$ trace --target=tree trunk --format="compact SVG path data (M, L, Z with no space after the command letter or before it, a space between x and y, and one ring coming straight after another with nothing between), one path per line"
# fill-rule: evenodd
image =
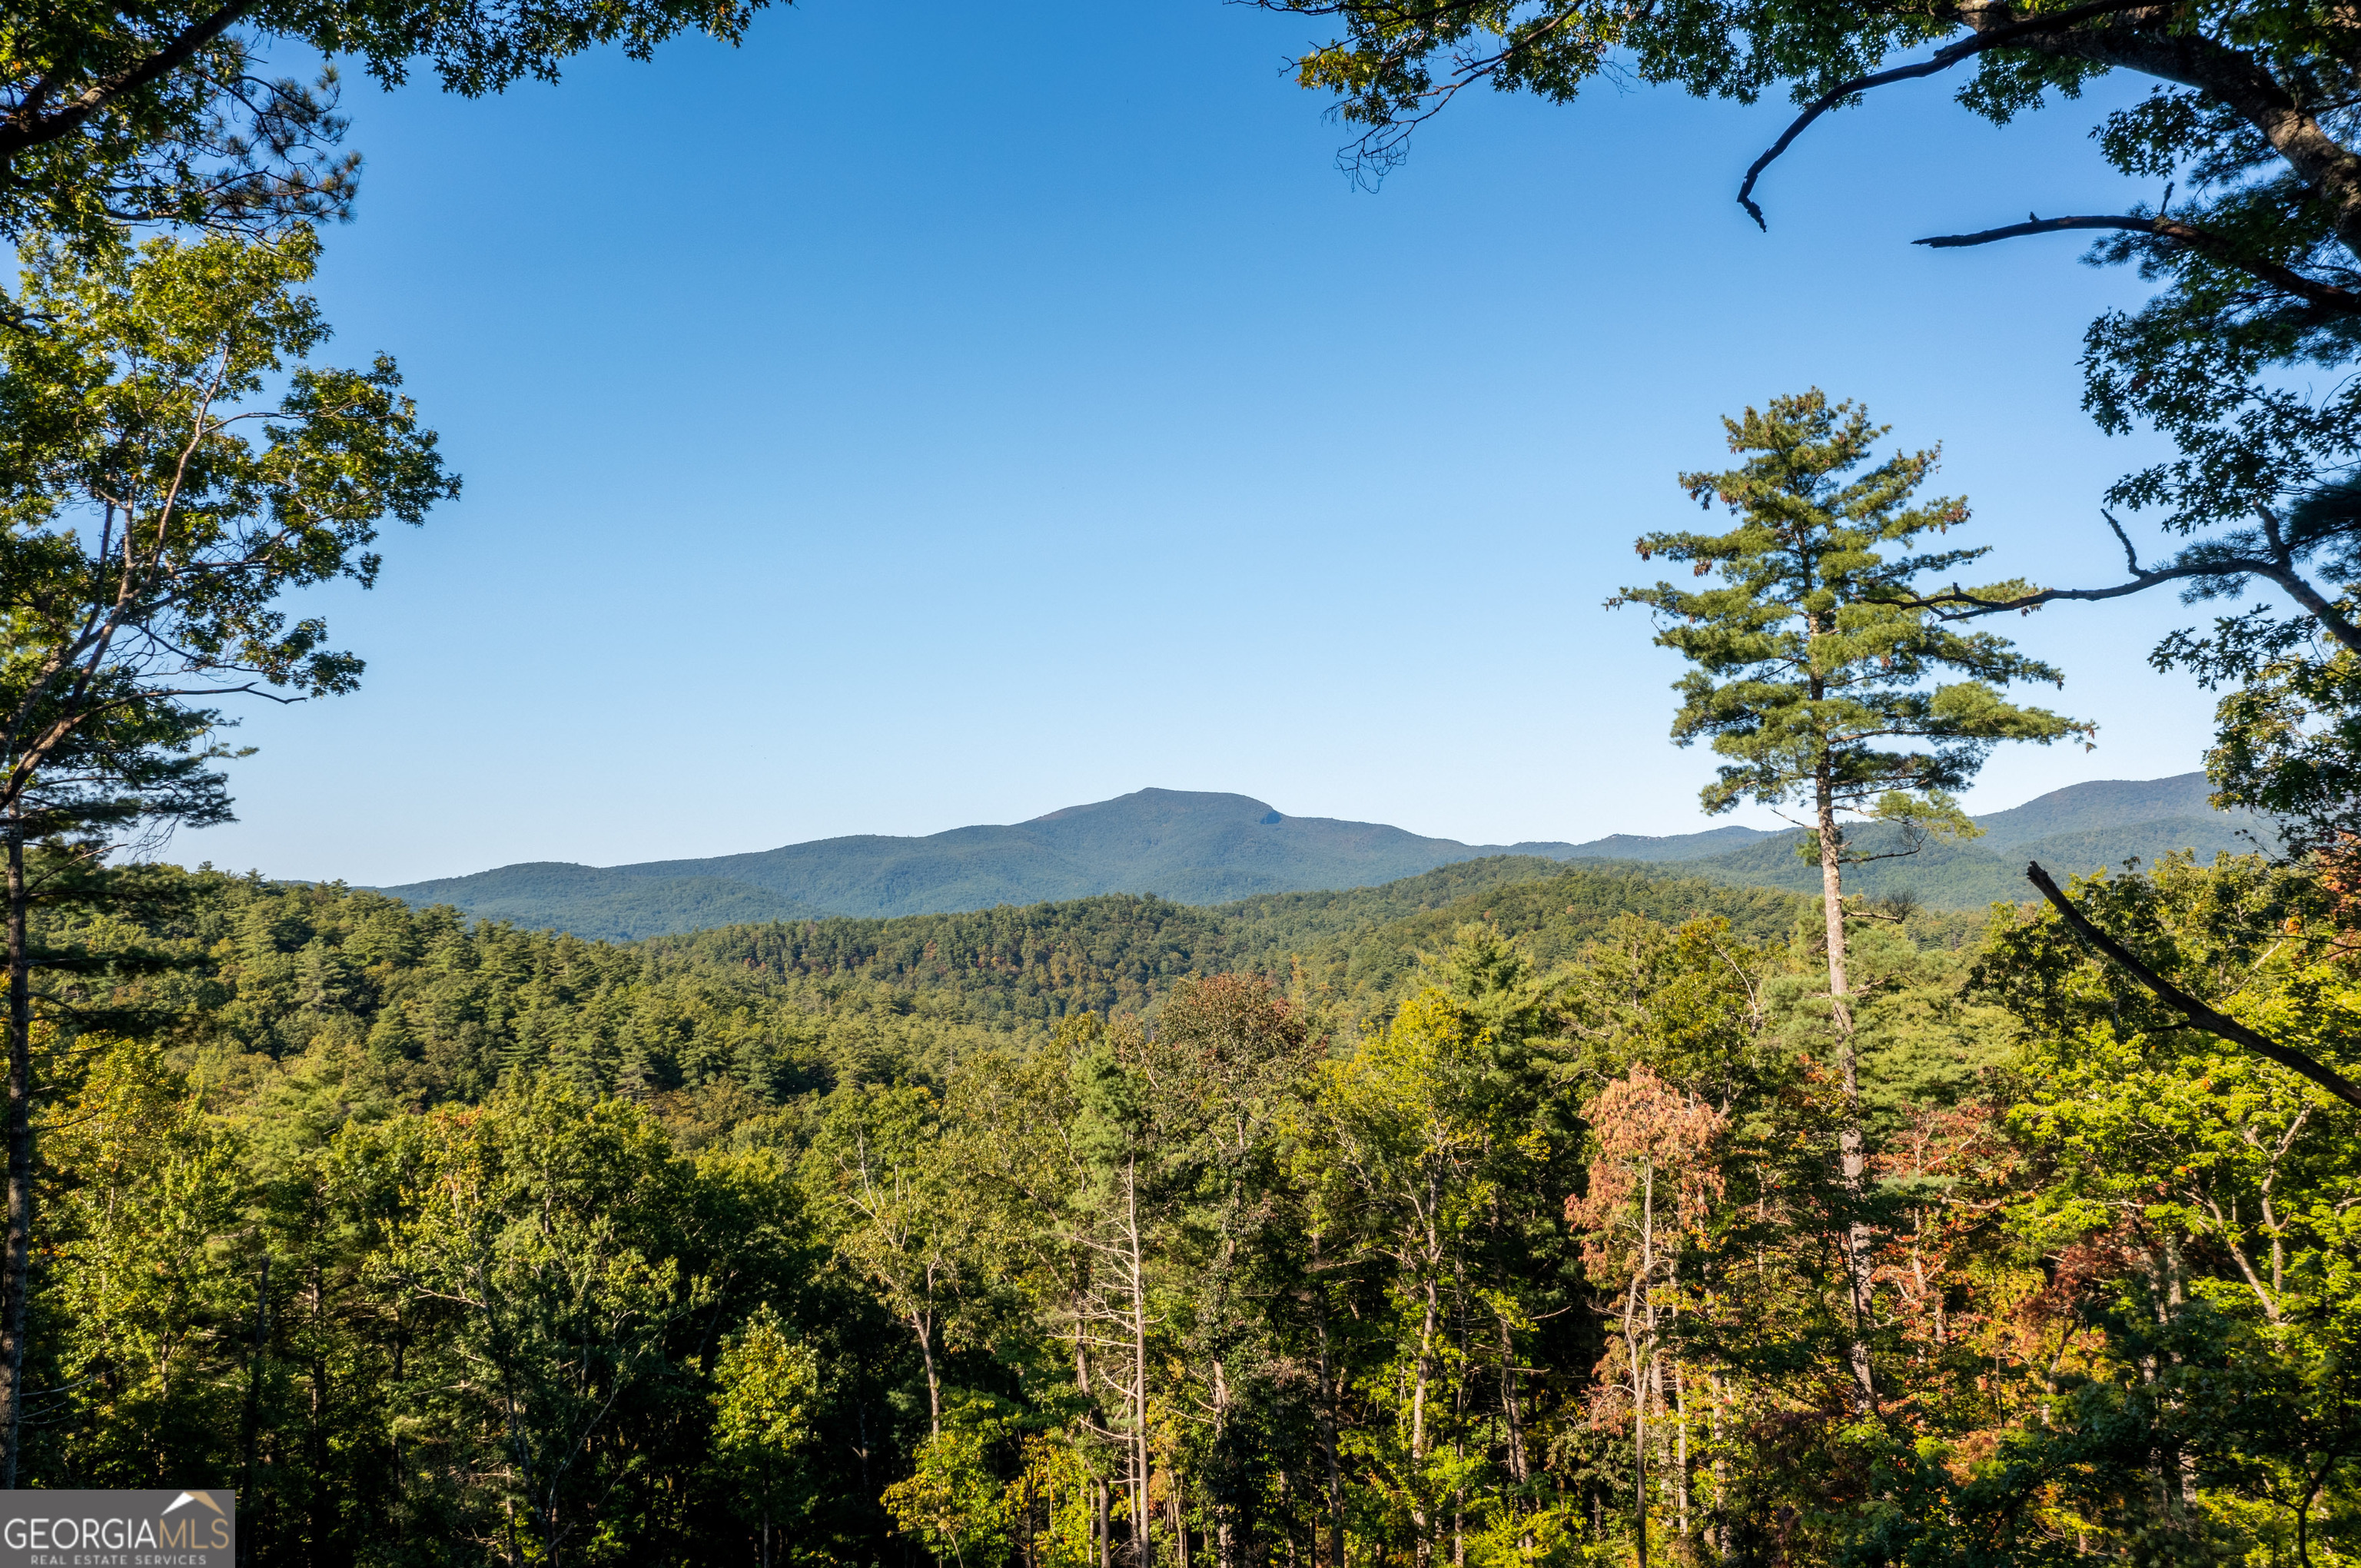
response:
M1634 1505L1633 1514L1636 1568L1647 1568L1649 1557L1645 1398L1646 1387L1640 1352L1634 1346L1631 1354L1634 1391Z
M1230 1420L1231 1398L1224 1365L1218 1357L1211 1361L1214 1415L1213 1486L1210 1489L1217 1568L1241 1568L1242 1532L1236 1527L1236 1486L1232 1464ZM1180 1539L1180 1568L1187 1568L1185 1534Z
M1680 1363L1676 1358L1672 1365L1675 1410L1675 1501L1678 1536L1686 1541L1691 1535L1690 1508L1691 1475L1688 1433L1688 1415L1686 1398L1686 1381Z
M243 1424L243 1475L238 1501L255 1513L248 1530L241 1532L236 1556L240 1564L252 1562L252 1540L261 1520L256 1505L260 1415L260 1370L269 1331L268 1308L270 1257L267 1244L260 1258L249 1356L248 1377Z
M1137 1157L1126 1167L1126 1218L1128 1232L1134 1363L1133 1407L1135 1468L1133 1519L1135 1568L1154 1568L1150 1503L1150 1447L1147 1411L1148 1378L1145 1341L1145 1290L1144 1260L1137 1203Z
M1718 1554L1727 1556L1731 1550L1727 1510L1727 1465L1721 1442L1722 1411L1726 1398L1724 1384L1718 1374L1709 1375L1709 1387L1714 1394L1708 1415L1713 1456L1710 1468L1713 1485L1713 1497L1710 1530L1713 1546Z
M1500 1398L1505 1428L1507 1454L1510 1478L1521 1494L1530 1480L1530 1468L1521 1424L1521 1401L1513 1334L1507 1316L1496 1313L1500 1346ZM1521 1530L1519 1539L1520 1559L1530 1562L1536 1544L1531 1530ZM1521 1519L1525 1505L1521 1495L1519 1505Z
M1841 880L1841 837L1835 815L1832 776L1824 762L1816 781L1817 822L1819 843L1832 1025L1836 1036L1838 1069L1845 1104L1839 1136L1840 1176L1849 1209L1844 1246L1854 1333L1848 1349L1856 1411L1873 1414L1877 1404L1872 1369L1862 1327L1870 1306L1872 1244L1869 1229L1860 1212L1865 1190L1865 1144L1861 1120L1854 1025L1850 1006Z
M1624 1332L1633 1402L1634 1467L1634 1530L1636 1568L1647 1568L1649 1552L1648 1511L1647 1420L1650 1385L1655 1353L1654 1261L1653 1224L1653 1169L1651 1164L1642 1172L1640 1238L1640 1271L1627 1293L1624 1313Z
M1316 1233L1312 1239L1314 1321L1318 1354L1317 1371L1319 1381L1319 1438L1327 1474L1330 1528L1329 1568L1346 1568L1346 1545L1344 1518L1344 1490L1342 1486L1337 1408L1339 1394L1330 1348L1325 1288L1316 1278L1319 1258L1319 1239Z
M1453 1380L1453 1442L1455 1461L1464 1461L1466 1453L1466 1419L1470 1386L1466 1369L1471 1365L1464 1260L1455 1255L1455 1302L1459 1374ZM1466 1568L1465 1509L1466 1491L1464 1480L1455 1481L1453 1498L1453 1568ZM1464 1467L1455 1462L1455 1471L1464 1476Z
M1415 1365L1411 1419L1411 1509L1416 1536L1413 1548L1416 1568L1427 1568L1432 1557L1432 1531L1430 1516L1425 1507L1426 1455L1425 1409L1434 1333L1437 1327L1438 1305L1436 1288L1431 1270L1425 1284L1425 1301L1418 1356Z
M2361 159L2349 149L2274 76L2257 54L2234 49L2180 26L2176 7L2161 4L2079 27L2027 37L2025 49L2128 70L2197 89L2205 97L2240 116L2268 142L2319 202L2348 252L2361 256ZM1978 32L2020 19L2013 5L1963 6L1961 16Z
M932 1343L932 1314L913 1311L909 1321L921 1350L929 1403L930 1435L939 1438L941 1419L939 1382Z
M29 959L27 927L28 895L25 876L22 821L11 820L6 830L8 979L6 1145L7 1185L5 1255L0 1255L0 1489L16 1489L19 1464L25 1341L29 1289L34 1159L31 1106L34 1085L30 1058Z

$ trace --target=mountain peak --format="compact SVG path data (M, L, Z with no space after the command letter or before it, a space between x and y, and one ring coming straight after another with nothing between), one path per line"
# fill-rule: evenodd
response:
M1279 820L1279 815L1266 803L1238 794L1174 790L1150 786L1109 800L1071 806L1027 820L1022 826L1068 820L1087 815L1102 814L1170 820L1187 817L1235 817L1264 822Z

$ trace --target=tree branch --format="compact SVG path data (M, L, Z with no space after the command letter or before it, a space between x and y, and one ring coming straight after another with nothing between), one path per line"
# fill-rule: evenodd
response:
M2361 314L2361 293L2314 280L2277 263L2240 257L2225 238L2164 217L2147 218L2135 215L2078 215L2042 220L2030 214L2026 223L1961 235L1939 236L1912 241L1934 249L1972 247L2008 239L2057 232L2110 230L2146 234L2175 241L2203 254L2219 264L2244 272L2321 309L2348 314Z
M134 68L93 84L51 115L29 117L11 116L15 124L0 123L0 164L17 152L60 137L115 99L169 75L257 7L260 0L231 0L214 14L189 27ZM27 107L38 107L29 94Z
M2268 560L2244 557L2219 557L2136 572L2131 582L2098 589L2045 589L2005 599L1987 599L1958 588L1910 600L1903 608L1934 609L1941 620L1967 620L2010 610L2027 611L2056 601L2099 601L2135 594L2170 581L2210 576L2259 576L2286 589L2328 632L2347 648L2361 653L2361 629L2344 618L2299 576ZM1945 606L1963 607L1945 615Z
M2361 1109L2361 1086L2301 1051L2279 1044L2202 1003L2156 974L2121 944L2093 925L2065 895L2037 861L2028 863L2026 877L2080 937L2136 980L2160 1000L2183 1014L2195 1028L2245 1047L2305 1077L2356 1109Z
M1876 87L1935 74L1985 51L2071 26L2098 16L2150 7L2155 0L2092 0L2089 4L2015 22L1948 46L1925 61L1855 77L1828 91L1804 109L1771 148L1748 169L1736 200L1766 233L1767 222L1751 194L1761 174L1817 118L1845 100Z

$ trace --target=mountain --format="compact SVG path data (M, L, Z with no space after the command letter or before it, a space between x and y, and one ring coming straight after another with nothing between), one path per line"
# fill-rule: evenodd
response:
M1617 834L1572 847L1558 858L1614 860L1647 862L1685 862L1730 852L1766 839L1784 837L1779 833L1733 825L1691 834L1662 837ZM1519 846L1519 852L1544 852L1537 847Z
M2053 791L2025 805L1975 818L1984 835L1958 844L1931 843L1913 854L1856 865L1846 872L1846 889L1876 896L1908 894L1933 907L1967 908L2030 897L2024 872L2031 861L2061 876L2153 862L2169 853L2193 850L2205 861L2223 852L2245 853L2277 845L2267 823L2248 812L2217 812L2209 806L2210 786L2202 773L2149 781L2094 781ZM1820 871L1796 855L1804 835L1788 831L1721 854L1686 860L1682 871L1734 885L1775 887L1809 894L1819 892ZM1859 837L1857 847L1872 853L1900 847L1893 834L1873 828Z
M1514 856L1537 877L1567 860L1654 864L1730 885L1817 892L1817 872L1794 856L1798 835L1731 826L1687 835L1476 846L1378 824L1288 816L1245 795L1148 789L1010 825L966 827L924 837L855 836L811 841L753 853L600 867L537 861L380 890L416 905L451 905L479 917L620 941L757 922L951 913L1132 892L1191 905L1374 886L1481 858ZM1965 907L2022 896L2025 859L2077 872L2189 847L2207 853L2250 847L2235 836L2249 819L2210 811L2202 774L2152 781L2111 781L2074 785L1984 818L1985 839L1859 868L1848 882L1867 893L1911 892L1929 905Z
M751 921L838 916L888 917L1075 899L1112 893L1151 893L1178 903L1209 905L1268 893L1368 886L1413 876L1453 862L1504 854L1565 859L1594 848L1563 843L1474 846L1377 824L1289 816L1246 795L1148 788L1110 801L1068 807L1020 824L961 828L925 837L854 836L807 842L753 853L601 868L539 861L382 890L414 905L452 904L471 914L530 927L557 927L585 937L625 940ZM1660 850L1618 849L1618 859L1680 858L1682 839L1631 841ZM1697 835L1719 850L1730 841L1715 835Z
M1985 836L1973 842L1985 849L1999 850L2061 834L2098 831L2136 824L2172 820L2246 826L2254 821L2250 813L2216 813L2209 804L2212 787L2202 772L2147 781L2093 781L2056 790L2020 806L1976 818Z

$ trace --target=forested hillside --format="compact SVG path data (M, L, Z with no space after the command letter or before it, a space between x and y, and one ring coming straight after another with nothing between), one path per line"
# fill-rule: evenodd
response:
M544 863L521 865L386 890L414 904L450 903L479 916L625 939L762 918L829 915L882 917L1074 899L1111 892L1152 893L1184 903L1213 903L1267 892L1373 885L1502 850L1562 857L1580 850L1568 843L1478 847L1377 824L1283 815L1262 801L1237 795L1148 788L1115 799L1064 808L1024 823L961 828L921 838L862 835L789 845L754 853L601 868Z
M1495 115L1475 185L1378 219L1233 164L1269 126L1206 71L1213 32L1170 8L843 7L740 61L761 0L214 3L12 6L0 40L0 225L20 269L0 296L0 1562L95 1568L2361 1568L2361 6L2289 0L2229 5L1269 1L1250 72L1327 93L1353 185L1373 184L1487 83L1551 101L1668 84L1751 106L1736 201L1767 240L1668 220L1701 120L1600 144L1608 104L1533 141L1534 114ZM1159 788L1008 823L597 868L542 861L379 892L149 864L172 834L247 823L256 854L368 832L356 857L586 828L614 835L867 799L951 817L970 783L1181 763L1518 813L1661 774L1630 752L1647 730L1693 749L1698 820L1787 826L1486 846ZM1972 819L1996 755L2183 727L2082 666L2131 656L2110 603L2163 589L2192 611L2144 653L2213 707L2202 775L2084 783ZM2081 336L2081 407L2137 466L2092 496L2051 419L2033 274L1946 271L2070 231L2131 272ZM2098 181L2038 163L2028 198L1918 104L1793 202L1825 118L1949 71L1955 104L1998 126L2083 98ZM315 280L358 195L364 119L426 227L328 273L370 323L437 334L415 395L390 353L343 359ZM1785 379L1697 428L1653 503L1626 488L1668 397L1744 365ZM382 658L412 683L328 746L235 745L241 712L347 696ZM388 542L460 498L464 449L500 524L420 554ZM1959 232L1845 243L1834 214L1951 200ZM339 604L422 562L441 583L346 641ZM2047 526L1974 532L2025 502L2110 532L2103 575ZM473 101L531 87L418 154L430 81ZM1933 407L2013 492L1954 493ZM1892 424L1812 378L1848 363L1893 393ZM621 78L692 27L710 42L643 90ZM1682 666L1655 719L1630 705L1658 654ZM456 389L474 425L447 447L423 409ZM1604 600L1622 645L1568 612Z
M447 903L478 917L622 941L761 921L925 915L1083 897L1109 892L1150 893L1180 903L1208 903L1295 890L1358 888L1467 861L1501 859L1495 850L1417 836L1381 825L1285 817L1247 796L1150 790L1008 827L961 828L919 839L870 836L818 841L752 854L599 868L542 861L382 890L420 907ZM2258 818L2212 810L2202 773L2153 781L2102 781L2067 787L1984 819L1985 837L1861 868L1862 889L1964 910L2024 897L2023 861L2037 855L2063 875L2180 851L2251 850ZM1727 884L1817 893L1817 871L1795 857L1795 834L1732 826L1677 836L1612 835L1582 842L1512 845L1515 858L1676 865Z
M1131 895L895 920L837 919L739 927L624 947L467 920L450 908L416 909L379 894L155 868L150 907L170 912L145 931L173 966L112 992L113 1006L157 1011L219 1082L239 1085L277 1065L324 1049L383 1102L414 1107L479 1099L512 1073L542 1073L585 1094L745 1094L765 1106L846 1083L937 1074L992 1032L1034 1040L1076 1013L1145 1014L1184 975L1235 971L1270 974L1295 993L1355 1016L1381 1011L1459 923L1482 920L1559 957L1626 912L1673 919L1719 913L1752 941L1782 938L1800 905L1783 894L1636 872L1567 872L1553 862L1495 856L1380 887L1337 894L1282 894L1206 909Z
M262 1564L525 1560L616 1563L752 1561L766 1535L808 1561L1084 1567L1159 1544L1233 1565L1385 1563L1422 1538L1473 1564L1568 1563L1630 1536L1633 1492L1733 1558L1849 1561L1872 1551L1886 1489L1980 1531L2034 1508L2048 1532L2141 1492L2158 1443L2198 1454L2201 1494L2244 1508L2231 1539L2276 1550L2292 1527L2264 1488L2323 1458L2341 1395L2301 1370L2342 1308L2312 1284L2353 1179L2349 1113L2170 1025L2038 916L1979 921L1865 903L1851 941L1865 1118L1881 1178L1866 1212L1828 1186L1818 1149L1835 1113L1810 905L1771 891L1496 858L1354 894L1277 895L1205 910L1127 895L910 920L776 923L619 947L478 923L369 893L155 869L117 916L48 922L49 951L82 951L77 1025L43 1035L46 1234L26 1464L44 1485L135 1484L184 1465L238 1480L243 1537ZM2282 1032L2361 1024L2331 914L2298 882L2249 862L2084 890L2173 934L2155 961ZM2233 1367L2257 1419L2191 1423L2142 1392L2141 1275L2083 1271L2116 1233L2105 1192L2197 1181L2160 1219L2217 1315L2171 1353L2192 1377ZM1839 1242L1860 1222L1880 1239L1872 1352L1895 1435L1848 1427ZM1639 1416L1614 1369L1634 1346L1626 1276L1691 1283L1658 1295ZM2102 1454L2051 1442L2041 1412L2112 1399L2127 1435ZM2265 1240L2249 1205L2225 1231L2203 1202L2247 1203L2260 1180L2289 1208L2268 1284L2236 1273ZM1651 1159L1664 1184L1655 1213L1631 1175Z
M1874 858L1905 848L1896 830L1872 827L1855 835L1862 860L1848 875L1848 885L1874 896L1910 896L1936 907L1967 910L2026 897L2026 864L2037 861L2059 877L2161 861L2172 853L2194 852L2202 859L2274 850L2279 839L2264 819L2246 810L2216 811L2208 804L2213 786L2201 773L2152 781L2114 781L2070 786L2018 806L1975 818L1980 836L1957 841L1934 841L1894 859ZM1740 885L1778 887L1811 895L1819 890L1818 867L1796 857L1799 834L1790 832L1688 862L1693 873Z

